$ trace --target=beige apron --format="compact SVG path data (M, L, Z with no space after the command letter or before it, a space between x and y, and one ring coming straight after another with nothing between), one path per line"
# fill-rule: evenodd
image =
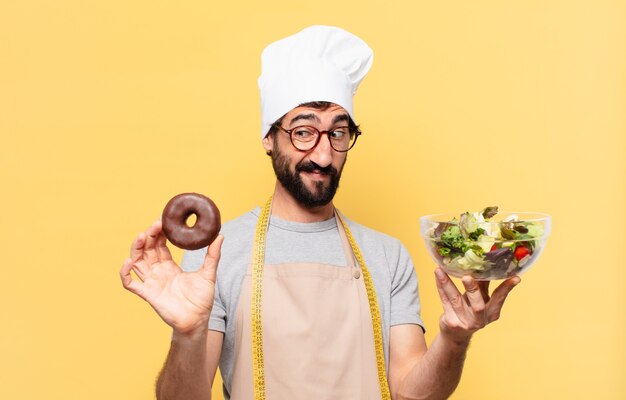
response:
M370 309L361 271L357 266L343 226L335 216L348 266L340 266L306 263L265 265L263 272L262 323L266 399L271 400L340 400L381 400ZM231 391L231 400L254 400L251 321L252 265L244 278L236 311L234 360Z

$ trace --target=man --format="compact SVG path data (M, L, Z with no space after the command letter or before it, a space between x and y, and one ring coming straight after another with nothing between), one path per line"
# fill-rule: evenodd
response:
M208 249L184 253L183 272L172 260L158 221L137 237L120 273L124 287L145 299L173 329L171 348L157 384L158 399L210 399L212 382L219 362L226 399L439 399L448 397L458 385L469 340L474 332L497 319L508 292L519 282L518 276L505 281L489 297L487 284L464 278L465 294L461 294L443 271L436 269L436 282L445 311L440 320L440 332L428 350L424 339L414 267L407 251L397 240L347 220L332 204L347 157L360 133L353 117L352 96L372 64L372 51L361 39L339 28L314 26L268 46L263 53L263 68L259 83L262 101L262 144L272 160L277 179L272 199L264 206L223 225L222 233ZM132 280L130 270L135 271L140 280Z

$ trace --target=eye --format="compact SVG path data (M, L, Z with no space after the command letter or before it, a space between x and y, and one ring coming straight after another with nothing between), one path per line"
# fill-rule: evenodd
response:
M292 130L292 137L295 139L302 141L308 141L314 139L316 135L315 131L312 128L304 126L302 127L297 127Z
M339 127L329 132L329 135L331 139L338 140L345 139L349 137L349 131L348 127Z

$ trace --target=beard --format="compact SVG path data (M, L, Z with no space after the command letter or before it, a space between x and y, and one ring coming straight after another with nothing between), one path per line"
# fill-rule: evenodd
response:
M291 172L289 166L289 160L284 154L280 152L275 141L272 152L272 164L277 178L286 190L295 198L298 203L307 208L313 208L326 205L331 202L338 188L343 165L341 167L339 171L331 165L323 168L311 161L305 160L298 163L295 167L295 173ZM314 182L313 190L309 189L302 180L300 176L300 172L313 172L316 171L323 175L328 175L330 179L328 183L321 181Z

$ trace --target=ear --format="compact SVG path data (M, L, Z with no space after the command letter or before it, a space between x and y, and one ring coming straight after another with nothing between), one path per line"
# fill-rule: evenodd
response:
M266 151L270 151L273 149L273 145L274 135L269 134L264 138L262 139L262 143L264 148Z

